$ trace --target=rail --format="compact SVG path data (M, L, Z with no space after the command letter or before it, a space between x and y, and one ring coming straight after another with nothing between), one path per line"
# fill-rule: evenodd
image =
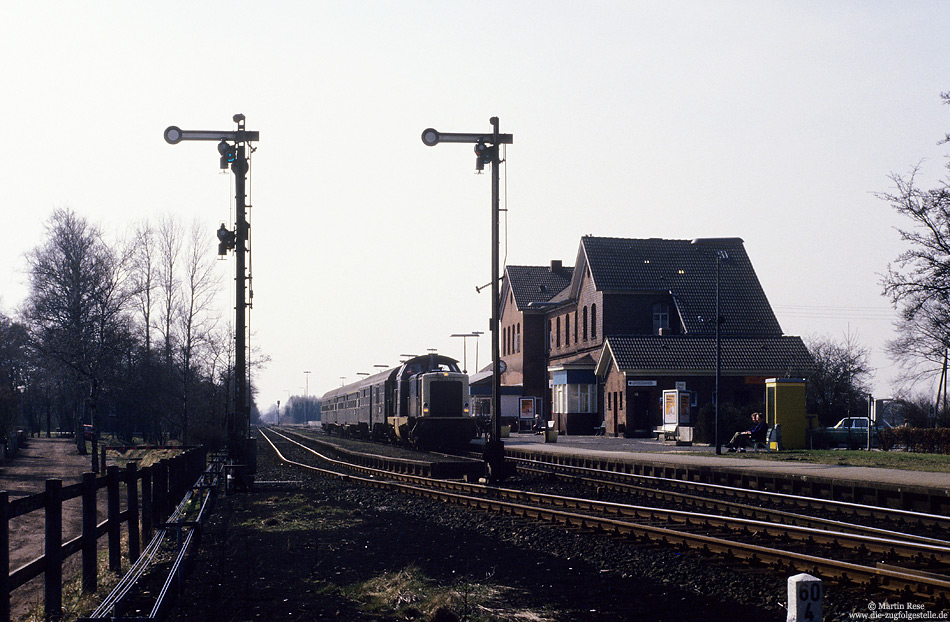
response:
M422 481L428 478L403 474L387 474L387 479L369 473L370 469L354 465L353 469L368 476L345 475L289 459L265 436L280 460L286 463L378 488L391 489L473 508L564 525L573 528L630 537L649 544L696 550L721 557L728 561L741 559L752 565L764 565L781 572L798 569L848 585L856 584L908 597L916 595L944 605L950 600L950 578L944 575L880 562L881 558L898 558L905 563L935 563L945 568L950 558L950 547L944 542L903 541L878 535L847 533L826 528L801 527L786 524L649 507L643 507L443 481ZM821 556L813 550L818 544L826 551L855 551L862 561L850 562ZM747 534L768 534L778 548L745 541ZM576 511L586 506L595 509L595 514ZM794 550L788 546L792 541L805 544ZM465 492L461 494L444 490L449 486ZM655 524L661 516L666 526ZM554 509L557 504L566 509Z
M135 599L142 600L146 591L140 587L136 594L136 587L163 552L171 555L173 559L169 570L147 616L137 615L133 616L136 620L157 619L166 611L181 588L183 571L192 547L200 536L200 528L213 505L220 482L225 472L226 454L216 454L207 468L198 478L166 521L157 527L155 534L144 551L110 593L89 616L79 618L80 622L89 622L97 620L113 620L127 617L126 610L137 604Z
M94 473L84 473L81 482L65 486L60 479L47 479L44 492L12 500L7 491L0 491L0 621L9 621L11 616L11 596L14 591L32 579L44 576L44 607L46 619L58 619L62 616L63 590L63 561L77 553L81 554L82 590L90 594L98 589L97 559L99 539L107 535L108 563L110 572L121 568L121 532L123 523L128 527L127 555L131 564L140 557L140 537L149 537L170 514L173 500L182 498L192 482L204 470L205 454L204 448L191 448L178 455L141 469L132 461L123 469L113 465L107 468L105 475L97 477ZM45 513L45 537L44 554L11 571L10 564L10 520L39 510ZM81 535L63 542L63 502L81 497ZM97 523L97 492L103 488L107 490L106 519ZM122 483L125 489L126 510L121 510Z

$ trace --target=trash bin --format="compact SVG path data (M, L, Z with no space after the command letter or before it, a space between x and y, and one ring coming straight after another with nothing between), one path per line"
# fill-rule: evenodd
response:
M545 443L556 443L558 435L558 429L553 427L547 428L544 431Z

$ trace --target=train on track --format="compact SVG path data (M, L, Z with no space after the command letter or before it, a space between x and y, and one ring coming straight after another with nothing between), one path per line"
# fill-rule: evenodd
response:
M322 426L325 432L394 443L402 443L418 449L446 449L465 447L476 435L476 420L470 413L468 376L459 370L457 360L438 354L429 354L410 358L398 366L323 394L321 410Z

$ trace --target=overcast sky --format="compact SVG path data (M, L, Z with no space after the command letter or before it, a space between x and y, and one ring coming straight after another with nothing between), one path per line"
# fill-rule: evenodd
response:
M489 293L474 290L490 280L490 175L475 176L470 145L423 146L419 136L425 127L454 132L488 132L492 115L515 137L502 170L506 212L503 255L509 264L544 265L556 258L573 265L581 235L649 238L741 237L786 334L844 339L848 331L872 350L875 394L889 395L894 371L881 348L892 335L893 310L881 294L881 275L902 249L894 227L903 224L875 194L891 187L888 176L922 162L924 186L942 179L948 147L936 143L950 128L950 106L940 105L939 92L950 90L950 6L941 1L779 2L525 2L476 2L4 2L0 11L0 196L5 220L0 230L0 306L12 314L26 296L24 252L43 241L43 224L55 208L68 206L115 234L166 213L206 223L210 241L221 222L233 222L233 176L220 174L214 143L165 144L161 135L169 124L186 129L233 129L232 114L242 112L261 138L252 162L253 344L272 360L254 372L262 411L293 394L320 394L382 364L431 348L462 359L462 342L450 334L482 330L478 365L489 361ZM233 313L232 259L220 262L222 312ZM475 341L468 341L468 368L474 369Z

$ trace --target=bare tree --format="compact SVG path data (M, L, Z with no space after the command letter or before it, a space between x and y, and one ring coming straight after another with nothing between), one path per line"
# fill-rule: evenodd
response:
M146 219L135 227L133 238L135 242L132 259L132 278L134 285L136 300L136 309L141 320L140 327L142 331L145 355L149 356L152 347L151 338L153 318L153 312L158 284L158 264L156 235L153 227Z
M811 337L805 340L808 348L814 359L815 366L807 387L808 412L817 413L820 425L831 425L839 419L850 414L864 416L866 409L867 397L869 390L867 383L872 370L869 364L869 349L859 344L855 335L849 332L841 343L826 337Z
M180 426L183 440L187 440L190 403L196 377L200 373L196 363L198 351L210 344L211 333L219 320L212 307L213 299L219 290L220 280L214 269L213 251L209 242L210 238L200 222L193 222L183 268L184 272L180 296L181 308L178 315L179 323L178 335L181 360L179 362L182 374L182 406Z
M888 343L889 355L904 368L905 380L912 382L936 375L943 365L950 343L950 185L946 179L931 189L920 188L916 181L920 169L917 165L905 176L893 174L890 178L894 184L893 191L877 194L879 198L888 202L898 214L907 218L909 226L898 229L901 238L909 247L889 265L882 282L883 291L900 313L895 326L898 337ZM950 103L950 92L940 95L945 103ZM949 134L942 142L950 142Z
M32 431L39 429L33 420L25 415L24 406L26 391L30 384L29 379L31 368L28 351L28 334L25 326L0 313L0 437L5 437L8 430L27 424Z
M180 280L178 269L181 251L183 232L180 222L171 215L166 215L161 218L158 228L158 243L159 263L158 272L160 299L160 306L157 327L163 338L164 360L166 366L171 366L174 347L174 332L180 301Z
M47 241L28 253L30 288L23 315L28 320L35 346L43 355L57 362L70 371L74 383L84 397L83 405L94 428L99 425L96 416L96 409L106 376L128 347L127 323L125 316L133 292L126 277L126 257L105 244L99 229L71 210L61 209L55 211L47 223ZM81 421L76 420L77 445L84 454L85 443L82 437ZM82 409L77 409L77 418L82 417ZM97 464L93 455L93 468Z

